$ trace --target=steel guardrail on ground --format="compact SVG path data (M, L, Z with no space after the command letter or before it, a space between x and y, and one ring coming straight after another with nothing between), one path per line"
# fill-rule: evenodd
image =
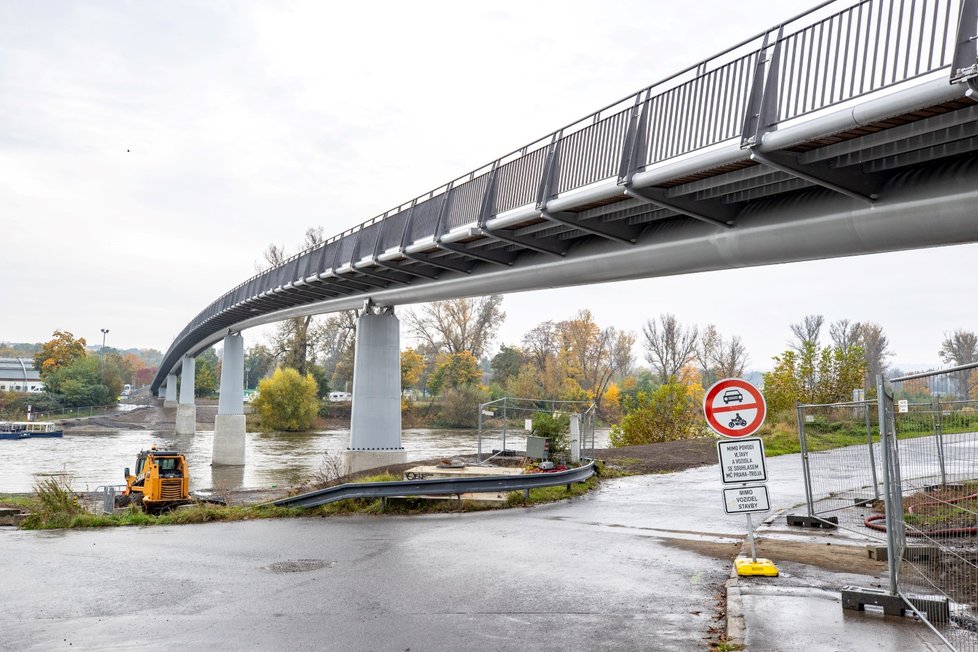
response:
M437 495L458 495L466 493L506 492L583 482L596 474L595 464L592 460L587 465L565 471L511 476L488 476L463 478L397 481L366 483L349 483L273 501L269 505L280 507L314 507L345 499L403 497Z

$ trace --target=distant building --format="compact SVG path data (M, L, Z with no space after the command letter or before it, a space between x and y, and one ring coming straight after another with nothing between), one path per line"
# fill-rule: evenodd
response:
M39 393L44 391L44 384L38 371L34 369L33 360L20 358L0 358L0 391L10 391L32 393Z

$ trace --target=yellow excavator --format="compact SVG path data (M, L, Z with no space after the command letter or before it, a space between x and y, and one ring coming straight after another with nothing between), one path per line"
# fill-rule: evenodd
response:
M142 450L137 457L134 473L127 467L124 473L126 481L126 489L115 498L115 506L120 507L135 505L140 507L148 513L157 514L192 502L189 490L189 469L184 455L178 452L157 450L154 445L150 450Z

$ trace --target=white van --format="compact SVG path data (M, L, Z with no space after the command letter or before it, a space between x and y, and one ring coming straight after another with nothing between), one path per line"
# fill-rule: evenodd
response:
M329 401L334 402L348 402L352 401L352 394L348 392L333 391L329 393L328 397Z

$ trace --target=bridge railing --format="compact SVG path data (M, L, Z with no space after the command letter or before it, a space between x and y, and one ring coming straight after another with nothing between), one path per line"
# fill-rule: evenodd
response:
M355 262L354 258L375 254L468 224L485 224L485 218L524 206L545 203L552 196L618 177L620 183L647 167L740 138L745 145L757 144L747 136L752 121L765 120L757 132L951 66L955 53L959 0L835 0L826 2L555 131L531 143L291 257L271 270L260 272L221 297L194 318L174 344L227 309L261 293ZM762 96L774 108L763 115L757 103ZM974 0L963 0L971 8Z

